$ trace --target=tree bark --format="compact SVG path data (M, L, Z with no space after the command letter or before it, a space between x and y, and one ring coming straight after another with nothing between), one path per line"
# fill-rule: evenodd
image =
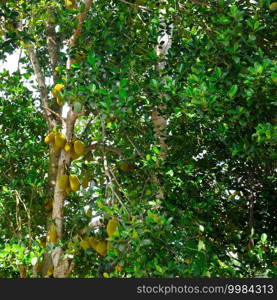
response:
M166 105L161 101L160 105L154 107L152 111L152 119L153 127L155 134L155 138L159 141L160 149L160 160L158 160L158 167L160 167L164 162L167 156L168 147L166 141L166 136L167 136L166 132L167 122L166 117L161 113L166 110ZM160 11L160 23L164 29L161 34L158 38L158 42L156 48L156 53L160 60L157 65L156 68L161 74L166 65L165 59L172 44L173 27L172 23L169 28L169 34L166 25L165 18L166 10L167 9L163 8ZM153 182L157 185L158 189L156 196L157 199L160 200L164 198L164 193L162 185L158 177L155 173L153 176ZM164 98L164 94L162 92L159 96L161 100Z

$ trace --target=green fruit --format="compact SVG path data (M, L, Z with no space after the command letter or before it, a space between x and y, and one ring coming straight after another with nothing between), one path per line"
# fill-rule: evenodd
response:
M66 138L64 134L60 132L58 132L55 136L55 143L56 147L61 149L65 146L66 142Z
M109 221L107 225L106 231L107 231L109 237L111 237L114 233L115 232L118 225L118 221L114 218L113 218L110 220Z
M79 140L76 140L74 143L74 150L77 155L80 156L84 155L85 151L85 147L84 143Z
M63 175L61 175L58 179L58 184L60 189L64 191L65 191L68 185L69 181L69 176L65 174Z
M74 191L78 191L80 188L80 182L77 175L74 175L70 174L69 177L70 188Z
M274 2L270 4L269 8L272 12L273 11L277 10L277 2Z

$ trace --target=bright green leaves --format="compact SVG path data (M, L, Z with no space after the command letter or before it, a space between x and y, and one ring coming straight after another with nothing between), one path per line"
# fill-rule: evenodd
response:
M227 97L234 98L238 90L238 85L233 85L229 90L227 94L229 96Z
M264 123L266 124L257 124L259 125L255 128L256 130L256 132L252 135L253 139L254 137L258 143L275 143L277 146L277 126L269 123Z

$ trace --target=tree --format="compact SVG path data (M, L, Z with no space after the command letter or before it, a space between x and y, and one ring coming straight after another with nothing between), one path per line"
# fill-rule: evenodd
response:
M18 49L22 51L18 71L12 74L7 71L1 73L2 83L1 116L3 156L0 166L3 173L1 199L2 218L1 239L6 244L0 251L0 263L5 265L5 276L25 276L84 277L166 277L185 276L202 277L225 276L255 276L266 271L266 276L274 276L276 259L276 226L275 213L276 127L275 101L277 72L274 44L276 11L272 9L272 1L187 1L47 1L42 0L32 3L25 1L1 1L1 59ZM7 263L10 257L16 257L16 263Z

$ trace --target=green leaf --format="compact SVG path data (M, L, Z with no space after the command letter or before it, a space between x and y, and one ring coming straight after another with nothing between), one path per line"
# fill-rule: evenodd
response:
M261 242L264 243L266 242L267 238L267 234L265 233L264 232L261 236Z
M199 240L198 245L198 251L201 251L206 249L206 247L203 241L201 240Z
M228 94L228 97L233 98L236 94L238 90L238 85L233 85L229 90L227 94Z

